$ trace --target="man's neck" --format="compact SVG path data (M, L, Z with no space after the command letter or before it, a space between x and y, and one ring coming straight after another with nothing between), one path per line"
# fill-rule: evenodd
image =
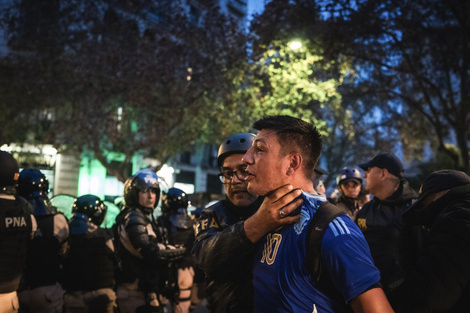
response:
M381 189L374 194L375 197L381 200L387 199L388 198L392 195L393 195L395 191L399 188L400 184L400 182L390 181L385 181L384 184Z
M294 187L292 188L296 189L300 188L302 191L307 192L313 194L317 194L316 190L314 188L313 183L311 179L300 179L296 181L288 182Z

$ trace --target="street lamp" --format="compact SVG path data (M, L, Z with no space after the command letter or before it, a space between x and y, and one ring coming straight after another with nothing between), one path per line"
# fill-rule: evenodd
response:
M291 42L290 42L289 46L292 50L296 50L300 48L302 45L303 44L299 41L293 41Z

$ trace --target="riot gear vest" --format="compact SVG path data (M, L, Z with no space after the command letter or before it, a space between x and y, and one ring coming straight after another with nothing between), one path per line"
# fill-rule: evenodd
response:
M153 228L149 218L139 209L134 209L126 208L124 214L116 218L116 224L118 236L118 251L122 264L121 275L119 275L119 282L130 282L138 279L139 283L139 287L144 293L153 292L159 289L158 284L161 270L159 266L155 265L160 263L157 256L159 249L157 239L157 230Z
M90 291L102 288L114 288L114 253L107 245L107 241L112 238L104 229L98 228L95 232L77 235L70 235L69 240L69 251L64 261L64 288L68 291Z
M14 200L0 198L0 293L9 293L17 290L24 267L27 253L27 247L30 240L33 227L32 209L29 203L21 197L18 197Z
M177 246L183 246L187 248L184 258L180 262L176 263L178 268L184 268L188 267L193 266L193 261L191 252L195 239L194 221L184 212L164 214L158 218L158 225L164 228L165 236L169 244Z
M169 267L172 263L181 259L185 251L183 248L179 249L166 249L161 233L157 226L151 221L147 215L139 209L134 209L126 208L123 214L116 218L116 226L118 239L117 250L122 265L121 269L120 282L127 282L134 281L137 277L139 284L139 289L145 293L154 292L158 294L164 294L167 287L166 275Z
M57 238L54 233L55 223L55 215L51 214L47 215L36 216L38 227L33 240L29 244L24 277L26 286L32 289L42 286L52 285L61 280L62 275L61 266L61 259L60 252L62 244ZM66 221L64 216L63 221L64 225L56 225L56 227L62 226L66 227Z

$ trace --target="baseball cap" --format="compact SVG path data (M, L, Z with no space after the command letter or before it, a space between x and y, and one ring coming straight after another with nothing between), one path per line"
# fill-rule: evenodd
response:
M314 171L318 173L320 175L328 174L328 172L324 169L318 166L317 165L314 169Z
M442 170L436 171L427 176L423 182L420 188L417 200L412 207L419 207L423 199L430 194L458 187L463 185L470 184L470 177L463 172L455 170L446 169Z
M413 204L404 214L403 217L408 221L416 223L418 216L423 205L422 204L423 200L430 194L459 187L465 185L470 184L470 176L469 176L463 172L455 170L445 169L443 170L435 171L428 175L423 182L420 188L417 200Z
M401 177L404 170L402 162L393 154L389 153L379 153L372 159L366 163L360 164L358 166L367 172L368 168L377 167L382 169L386 169L392 174L397 177Z

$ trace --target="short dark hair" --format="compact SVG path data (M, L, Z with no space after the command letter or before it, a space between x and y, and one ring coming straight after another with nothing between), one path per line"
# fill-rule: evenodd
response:
M322 146L322 141L321 136L315 126L298 118L284 115L277 115L275 116L267 116L257 121L253 124L253 128L259 131L263 129L272 130L277 134L281 148L281 152L282 156L294 152L299 152L302 156L304 160L304 172L307 177L312 177L313 173L321 152Z

